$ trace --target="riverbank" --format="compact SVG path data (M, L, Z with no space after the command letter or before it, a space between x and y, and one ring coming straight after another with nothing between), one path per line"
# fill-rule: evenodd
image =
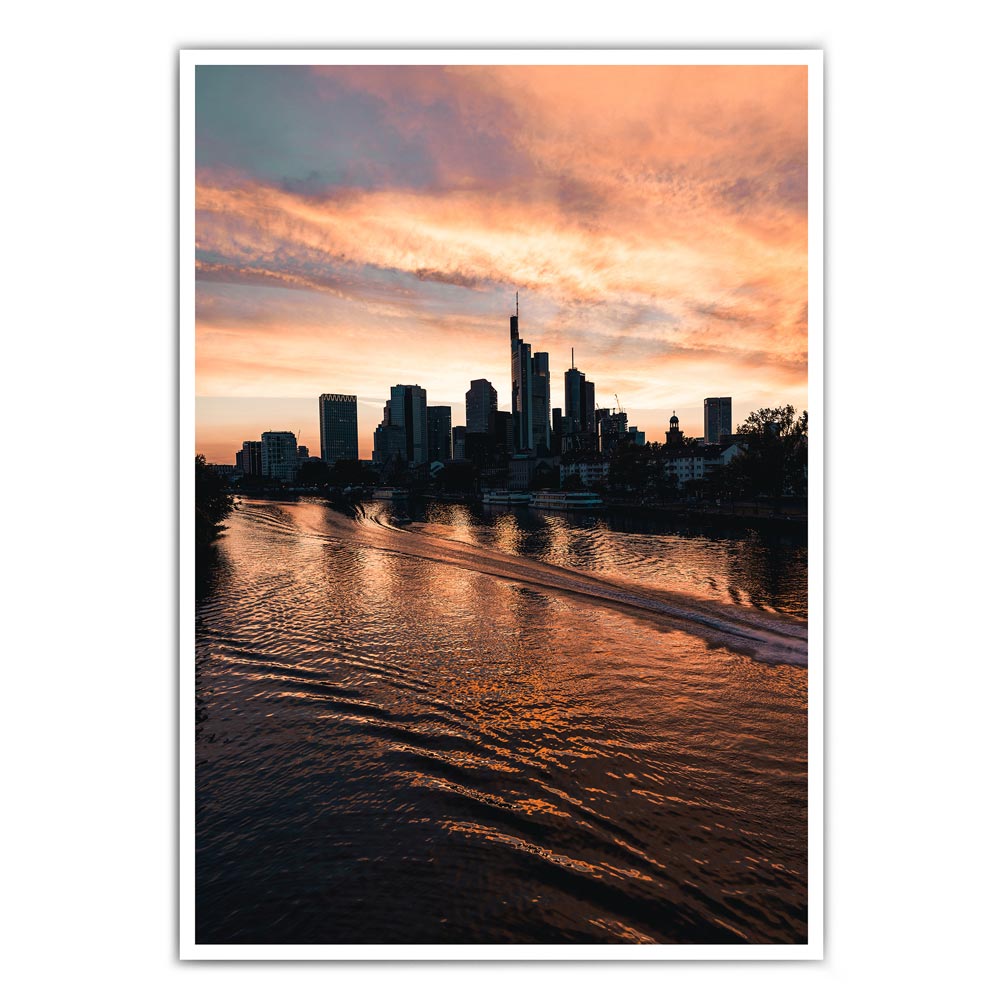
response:
M808 515L805 501L790 497L777 504L769 500L712 503L683 501L661 502L638 502L631 498L604 497L604 507L592 512L605 511L652 518L664 522L671 521L712 524L723 526L760 528L775 527L806 531L808 526ZM280 500L303 498L315 498L334 502L371 500L371 490L359 490L343 495L339 490L314 487L289 487L235 491L238 498ZM423 503L431 502L476 507L482 503L478 495L449 492L439 494L414 491L410 499Z

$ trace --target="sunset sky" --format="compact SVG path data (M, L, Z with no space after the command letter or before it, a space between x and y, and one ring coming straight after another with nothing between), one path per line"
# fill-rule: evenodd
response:
M453 406L453 424L464 424L464 395L471 379L488 378L497 389L500 408L510 410L509 319L519 289L522 338L551 355L553 407L563 406L562 376L575 346L577 366L595 383L598 406L615 406L615 396L650 441L661 441L674 409L686 434L701 436L703 397L732 395L734 423L764 404L807 407L807 69L803 66L449 66L369 67L199 66L196 79L197 233L196 294L196 448L214 462L232 463L242 441L269 429L297 431L312 455L319 453L318 396L325 392L355 393L359 400L359 453L370 457L373 431L392 384L413 382L426 388L429 403Z

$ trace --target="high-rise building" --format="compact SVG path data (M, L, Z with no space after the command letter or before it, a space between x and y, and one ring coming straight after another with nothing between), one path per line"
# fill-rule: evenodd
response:
M391 388L390 397L384 407L382 424L375 431L373 459L377 465L384 465L398 458L412 466L428 463L428 445L426 391L418 385L396 385Z
M244 441L241 451L237 453L237 466L244 476L259 477L263 476L262 466L261 441Z
M477 379L470 382L470 388L465 395L465 402L466 428L468 433L487 433L489 428L490 415L497 411L498 398L496 390L487 379Z
M459 425L452 428L452 449L453 459L457 461L465 460L465 442L466 426Z
M565 372L564 379L564 407L562 421L562 431L564 435L572 435L583 431L584 385L586 380L585 373L577 369L573 360L570 369Z
M496 448L501 449L508 454L514 452L513 424L511 414L507 411L497 410L490 415L489 433Z
M550 411L551 407L550 388L549 356L547 352L537 352L531 359L532 372L531 389L531 446L536 452L549 449L551 436L550 421Z
M322 461L332 465L339 460L358 460L358 434L357 395L326 393L319 396L319 411L321 454Z
M428 462L444 462L450 461L452 454L452 429L451 425L452 413L450 406L427 406L427 415Z
M552 414L552 426L551 443L550 448L553 454L561 454L563 444L563 414L561 408L553 408L551 412Z
M267 478L275 479L287 483L295 481L299 467L299 460L296 437L292 432L284 431L275 432L269 431L261 435L261 461L262 475Z
M638 429L638 427L634 425L628 427L627 436L632 443L638 446L645 446L645 432Z
M718 444L722 435L732 435L732 397L713 397L704 399L704 444Z
M510 317L511 372L512 396L512 416L514 427L515 449L522 451L526 451L532 448L533 421L532 416L532 372L531 346L520 339L518 326L519 310L517 299L515 315Z
M571 360L571 368L564 373L564 391L563 434L596 433L595 412L595 384L586 380L585 373L575 367L575 351Z
M597 410L595 414L595 421L598 413L601 415L598 425L600 453L605 454L612 454L618 447L621 442L627 438L628 432L628 422L627 413L620 411L616 413L609 410Z
M588 433L592 434L596 432L595 410L595 383L585 380L583 384L583 430Z

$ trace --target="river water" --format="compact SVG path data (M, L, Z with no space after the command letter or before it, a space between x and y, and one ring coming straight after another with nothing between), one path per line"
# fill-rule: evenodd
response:
M231 520L197 600L196 936L199 943L797 943L807 940L806 561L805 539L745 531L699 533L622 516L480 509L432 504L412 510L413 524L400 524L387 503L367 503L351 512L317 501L243 501Z

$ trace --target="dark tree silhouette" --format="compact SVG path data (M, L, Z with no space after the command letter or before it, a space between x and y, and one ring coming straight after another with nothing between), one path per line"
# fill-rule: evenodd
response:
M195 458L195 533L197 548L207 549L223 530L223 523L232 512L234 506L233 499L224 480L208 467L204 455L198 454Z
M729 474L730 485L754 496L765 495L777 501L784 495L805 496L807 483L808 439L808 415L805 411L797 418L795 408L789 404L782 407L764 408L754 411L737 430L743 441L743 451L730 463Z

